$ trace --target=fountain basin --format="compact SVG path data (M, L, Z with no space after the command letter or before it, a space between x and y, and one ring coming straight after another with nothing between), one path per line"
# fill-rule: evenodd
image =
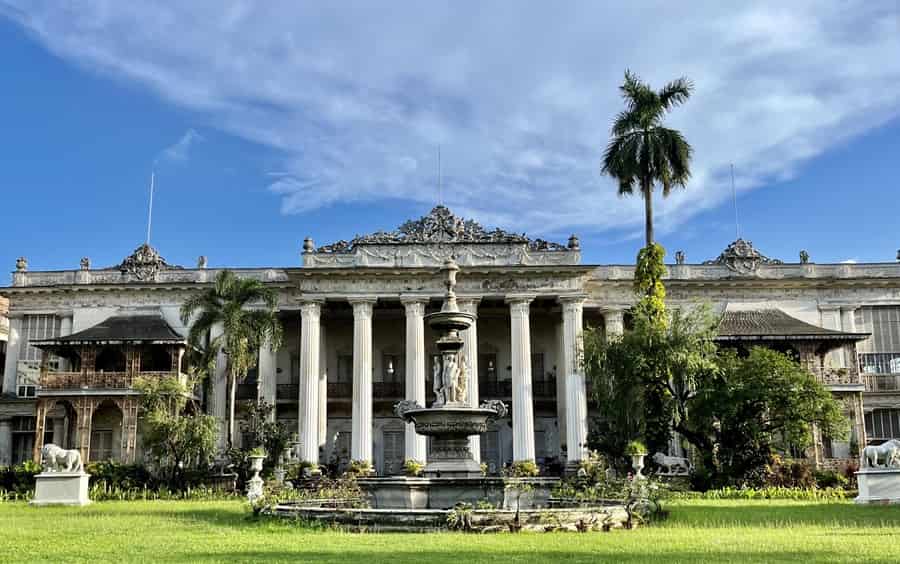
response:
M457 311L439 311L425 316L424 319L432 328L438 331L456 332L466 330L475 322L476 316L470 313Z
M551 490L560 482L557 478L448 477L432 478L426 477L399 477L361 478L356 481L366 494L370 506L377 509L449 509L460 503L468 503L474 506L482 502L506 509L515 509L517 502L522 509L541 508L549 507ZM520 489L526 490L520 495Z

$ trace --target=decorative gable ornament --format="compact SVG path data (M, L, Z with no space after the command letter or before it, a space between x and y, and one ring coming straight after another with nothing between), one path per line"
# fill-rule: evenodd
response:
M123 275L130 274L139 280L144 281L153 280L158 272L165 270L179 270L183 267L168 264L153 247L145 243L140 246L117 267Z
M739 238L728 245L724 251L715 259L706 261L702 264L711 265L721 265L738 274L747 275L755 273L761 265L783 264L781 260L766 257L753 247L752 242Z
M567 251L572 250L563 245L539 239L532 240L523 234L512 233L500 229L488 230L474 220L466 220L454 215L446 206L438 205L427 214L419 219L405 222L395 231L380 231L370 234L356 237L349 241L343 240L317 248L316 253L351 253L356 247L364 245L424 245L452 243L457 244L523 244L528 246L529 250L542 251Z

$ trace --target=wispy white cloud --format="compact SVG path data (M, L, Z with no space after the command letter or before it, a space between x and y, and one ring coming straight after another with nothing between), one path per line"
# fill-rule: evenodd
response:
M157 161L182 162L188 159L189 153L192 147L198 142L204 139L195 129L191 128L186 131L176 142L162 150Z
M848 259L840 261L841 264L857 264L859 260L855 259L851 258L852 259Z
M745 191L792 176L804 161L895 117L900 111L900 22L895 6L861 0L823 3L810 0L726 3L709 0L685 5L662 1L631 6L594 2L523 5L519 2L261 3L209 1L173 3L82 2L76 7L49 1L10 0L5 12L55 54L97 72L139 83L177 105L202 112L214 127L278 150L277 174L267 177L284 213L304 213L333 203L402 198L427 205L436 201L435 147L442 145L445 202L486 222L546 235L575 230L633 229L643 221L639 200L617 198L613 183L598 174L611 118L621 105L616 88L627 65L657 86L684 73L698 84L694 98L672 116L671 124L682 129L696 148L695 174L688 189L659 204L660 227L666 230L731 196L728 163L736 164L738 190Z

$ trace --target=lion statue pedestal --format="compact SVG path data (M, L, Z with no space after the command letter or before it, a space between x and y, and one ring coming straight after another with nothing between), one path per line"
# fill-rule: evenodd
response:
M44 471L36 476L35 495L30 504L35 506L58 505L83 506L91 503L88 495L89 475L84 471L80 453L76 450L65 450L53 444L46 444L41 451L41 461Z
M856 472L859 494L854 502L864 504L870 503L885 504L900 503L900 440L890 440L880 445L865 447L862 454L860 471Z

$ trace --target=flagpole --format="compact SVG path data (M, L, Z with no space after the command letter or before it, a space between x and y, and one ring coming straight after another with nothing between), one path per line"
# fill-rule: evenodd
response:
M148 212L148 214L146 244L149 245L150 243L151 230L153 201L155 178L155 171L152 170L151 173L150 190Z

